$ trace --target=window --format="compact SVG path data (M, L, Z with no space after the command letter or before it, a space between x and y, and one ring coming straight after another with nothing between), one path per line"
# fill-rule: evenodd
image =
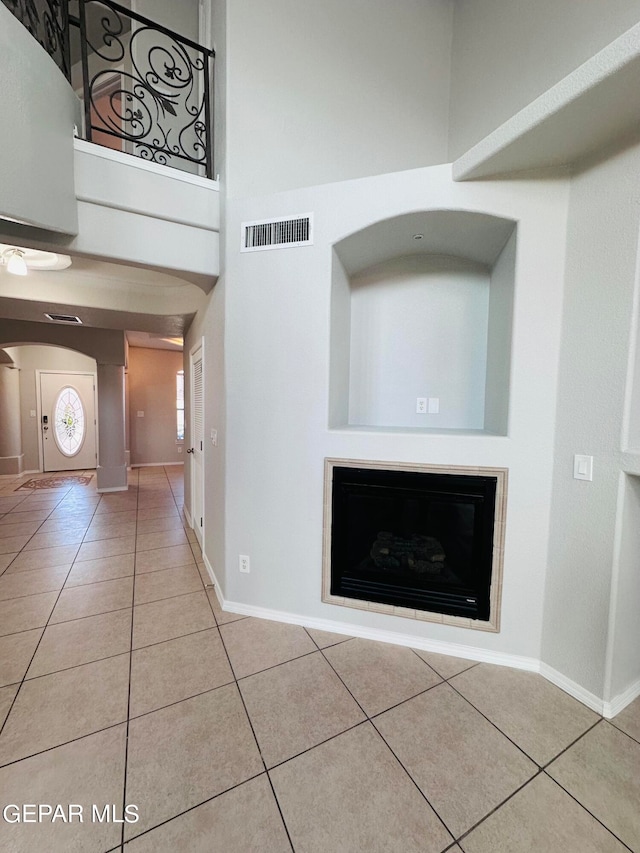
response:
M85 416L82 402L76 390L70 386L66 386L60 392L57 398L54 410L54 438L59 449L65 456L72 457L80 451L84 439L85 429Z
M177 425L177 441L184 441L185 435L185 423L184 400L184 370L179 370L176 375L176 403Z

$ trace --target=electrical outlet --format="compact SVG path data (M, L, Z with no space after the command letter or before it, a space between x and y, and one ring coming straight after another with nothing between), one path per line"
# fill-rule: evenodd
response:
M181 454L183 449L182 446L178 446L177 451L180 455Z
M250 573L250 560L249 556L245 555L239 555L239 571L242 573Z
M427 414L427 398L420 398L419 396L416 400L416 413L421 414Z

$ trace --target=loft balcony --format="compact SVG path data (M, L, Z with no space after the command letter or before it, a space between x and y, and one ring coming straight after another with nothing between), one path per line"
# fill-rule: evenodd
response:
M219 187L214 179L212 89L214 52L111 0L1 0L0 15L0 64L11 81L0 93L0 106L4 119L0 134L2 157L0 163L0 240L55 250L63 247L69 253L152 267L188 279L208 291L219 275Z

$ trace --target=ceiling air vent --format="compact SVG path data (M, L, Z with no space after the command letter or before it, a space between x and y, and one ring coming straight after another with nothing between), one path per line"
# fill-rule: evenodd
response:
M45 317L50 320L54 322L73 324L77 325L82 323L81 319L77 316L61 314L45 313Z
M241 251L246 252L311 245L313 244L313 214L306 214L284 219L271 219L241 223Z

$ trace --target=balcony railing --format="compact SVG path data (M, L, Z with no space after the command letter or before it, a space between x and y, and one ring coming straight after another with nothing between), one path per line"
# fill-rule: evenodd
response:
M214 52L110 0L2 0L55 60L83 102L84 108L84 126L78 131L89 141L157 163L174 167L209 178L213 177L212 84Z
M68 5L67 0L2 0L7 7L21 22L50 55L68 79L70 79L69 35L68 22Z

